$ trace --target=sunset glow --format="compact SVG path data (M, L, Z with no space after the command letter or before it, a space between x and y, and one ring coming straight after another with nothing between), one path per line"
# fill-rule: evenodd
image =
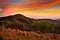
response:
M15 4L13 5L13 4L6 3L7 1L6 2L2 0L1 0L2 3L0 3L1 5L3 5L4 8L3 8L3 12L0 14L0 16L6 16L7 15L8 16L8 15L14 15L14 14L22 14L28 17L31 17L31 18L40 18L43 17L43 18L60 18L60 0L47 0L47 1L42 1L42 0L31 0L31 1L30 0L26 0L26 2L29 2L29 3L23 4L23 3L21 3L16 5ZM3 3L3 2L5 2ZM5 4L4 4L5 3Z

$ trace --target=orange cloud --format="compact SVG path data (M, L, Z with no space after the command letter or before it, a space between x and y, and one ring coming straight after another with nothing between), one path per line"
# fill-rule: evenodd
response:
M25 10L31 10L29 11L33 10L37 10L35 9L43 7L47 6L51 6L57 4L59 4L60 2L60 0L54 0L56 1L42 3L41 4L39 3L35 3L39 1L36 0L33 4L33 2L29 4L17 5L4 5L4 10L3 15L6 15L13 13L17 13ZM4 13L5 13L6 14L4 14ZM0 13L0 15L1 15L1 14Z
M18 7L26 7L37 8L48 6L53 6L51 5L59 4L60 2L60 0L55 0L50 2L38 3L39 0L32 0L35 1L29 4L25 4Z

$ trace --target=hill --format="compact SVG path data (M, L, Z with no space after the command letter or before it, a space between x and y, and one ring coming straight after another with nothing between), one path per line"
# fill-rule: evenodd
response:
M0 26L4 25L5 26L9 24L9 25L12 24L22 24L27 27L30 27L32 23L38 21L46 20L49 21L47 20L57 23L57 21L56 20L48 19L34 19L26 17L20 14L15 14L17 15L12 15L5 17L0 17Z
M59 31L60 32L59 28L60 29L59 27L60 27L59 24L60 24L60 21L59 20L53 20L53 19L32 19L32 18L25 17L24 15L21 15L21 14L11 15L6 17L0 17L0 40L60 40L60 34L54 34L54 33L46 33L46 34L40 34L40 33L38 33L37 29L35 31L31 30L31 28L35 29L35 27L33 28L33 26L32 25L33 23L37 23L37 25L36 24L33 24L36 25L36 28L38 28L38 26L41 27L39 26L40 24L38 24L39 23L43 21L47 21L48 22L48 24L51 23L56 25L56 29L58 29L57 32ZM43 23L44 25L50 26L45 23ZM42 25L42 26L44 26ZM40 30L40 28L39 29ZM44 27L43 27L44 28ZM51 28L52 29L52 28ZM56 30L55 31L56 31Z

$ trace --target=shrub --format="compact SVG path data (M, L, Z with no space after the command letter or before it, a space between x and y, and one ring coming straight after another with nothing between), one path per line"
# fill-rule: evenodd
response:
M41 33L49 33L57 31L56 30L55 25L56 27L55 23L45 20L43 20L41 21L32 23L32 25L31 30L40 32Z

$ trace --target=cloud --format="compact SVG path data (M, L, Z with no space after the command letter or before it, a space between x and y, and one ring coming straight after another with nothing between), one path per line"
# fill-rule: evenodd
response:
M33 3L42 3L51 2L55 0L29 0Z
M36 14L39 13L39 12L41 13L44 12L45 13L44 15L47 13L47 14L50 14L50 9L49 12L47 12L45 13L45 11L40 12L41 10L40 9L44 10L45 8L52 8L53 7L54 8L54 7L56 8L59 7L57 10L58 11L60 7L59 6L60 4L59 3L60 3L60 0L0 0L0 12L1 13L0 16L9 15L10 14L21 12L21 10L23 10L22 13L25 10L26 12L28 12L27 14L29 13L30 14L30 12L28 12L28 10L33 12L31 14L34 12L34 13L36 13ZM51 11L53 15L53 10ZM54 11L54 14L56 13L56 11ZM32 10L36 10L36 11L32 11ZM57 4L59 4L58 6ZM39 9L39 11L37 9ZM48 11L47 9L46 11ZM38 12L36 12L37 10ZM17 6L17 5L19 5ZM55 9L54 9L55 10ZM26 10L27 10L27 11ZM38 15L39 15L39 14Z
M60 0L0 0L0 5L6 5L6 4L10 5L8 4L13 5L18 5L19 3L19 5L23 4L27 4L38 3L40 4L43 3L55 2L59 2Z
M10 0L9 3L11 5L19 5L24 4L28 4L31 3L27 0Z
M56 0L10 0L8 1L10 5L11 4L16 5L20 4L24 4L35 3L43 3L55 1Z
M27 1L29 0L0 0L0 5L4 5L8 4L13 5L11 4L16 5L17 5L20 4L18 5L22 4L26 4L31 3Z
M3 11L1 7L0 9L0 13Z
M0 0L0 8L4 10L7 9L5 8L11 6L9 5L14 6L12 5L16 6L14 5L19 5L19 7L22 7L30 9L33 8L33 9L42 7L54 5L60 3L60 0Z

